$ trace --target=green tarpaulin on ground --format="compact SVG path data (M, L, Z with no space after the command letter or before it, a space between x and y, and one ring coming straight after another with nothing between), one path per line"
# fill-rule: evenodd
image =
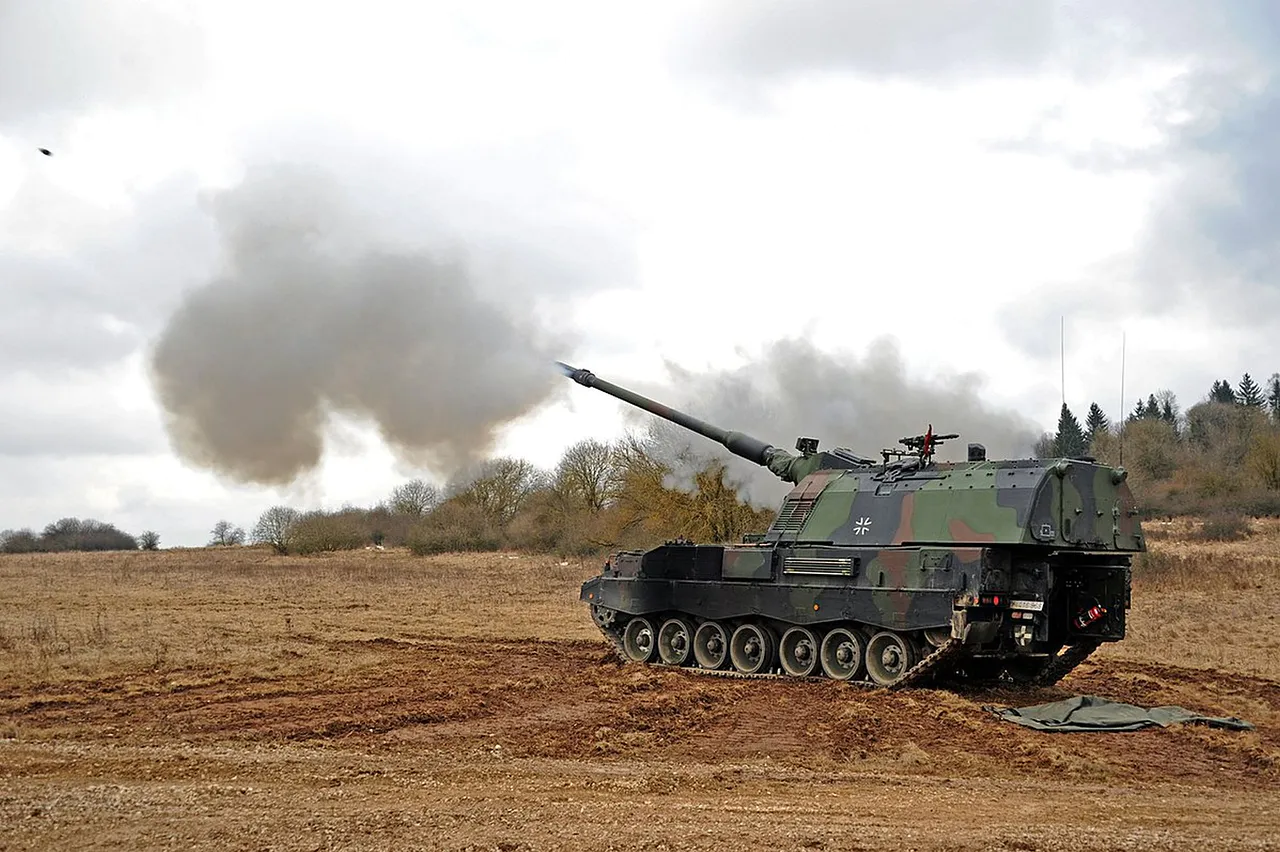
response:
M1250 723L1234 717L1214 717L1206 716L1175 706L1145 708L1092 696L1077 696L1055 702L1022 708L1001 708L989 706L985 708L1001 718L1036 730L1060 732L1127 732L1154 726L1166 727L1173 724L1199 723L1217 727L1244 730L1254 729Z

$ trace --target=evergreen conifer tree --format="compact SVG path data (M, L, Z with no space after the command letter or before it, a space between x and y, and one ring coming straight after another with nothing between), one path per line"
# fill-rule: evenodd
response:
M1064 403L1061 410L1057 433L1054 442L1054 451L1056 456L1069 458L1085 455L1087 451L1085 436L1079 422L1068 406Z
M1155 395L1160 404L1159 418L1177 429L1180 417L1180 410L1176 396L1170 389L1164 389Z
M1226 379L1214 381L1214 383L1209 394L1209 401L1214 402L1232 404L1237 402L1235 393L1231 385Z
M1254 381L1246 371L1243 376L1239 385L1237 395L1239 403L1243 405L1258 407L1262 406L1263 402L1263 396L1261 388Z
M1266 385L1267 395L1267 402L1268 408L1273 420L1280 424L1280 373L1273 373Z
M1099 405L1095 402L1092 402L1086 418L1086 430L1085 435L1086 443L1091 445L1095 437L1099 434L1106 431L1109 425L1108 419Z
M1159 418L1161 413L1160 406L1156 398L1155 394L1150 394L1144 412L1144 416L1151 418Z

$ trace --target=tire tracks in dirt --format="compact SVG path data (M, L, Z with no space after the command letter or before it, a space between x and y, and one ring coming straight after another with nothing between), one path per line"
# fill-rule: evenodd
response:
M708 762L769 758L804 765L859 765L867 768L1002 777L1072 777L1094 782L1155 780L1248 787L1280 778L1280 744L1272 714L1253 732L1225 732L1190 726L1117 735L1045 735L997 721L982 705L1040 703L1082 691L1141 704L1177 703L1217 715L1235 715L1237 704L1279 711L1280 685L1262 678L1118 660L1086 665L1057 687L1029 692L1007 689L916 689L893 692L857 690L829 682L726 681L657 666L622 665L610 659L599 643L582 641L377 638L316 643L323 654L360 656L361 665L279 678L218 674L207 683L167 685L164 677L59 686L59 692L0 698L0 712L16 720L28 737L96 737L105 729L126 741L360 743L373 750L412 748L474 754L497 747L513 757L562 759L652 759Z

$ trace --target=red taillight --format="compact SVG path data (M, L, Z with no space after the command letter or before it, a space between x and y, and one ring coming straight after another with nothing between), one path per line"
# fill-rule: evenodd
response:
M995 596L994 598L993 596L993 605L997 605L997 607L1000 603L1000 598L999 596Z

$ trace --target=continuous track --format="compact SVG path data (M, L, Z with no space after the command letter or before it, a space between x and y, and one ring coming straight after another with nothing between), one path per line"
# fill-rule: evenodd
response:
M958 640L950 639L927 655L904 674L902 678L887 687L883 687L869 680L849 680L844 682L855 687L870 689L899 689L914 685L937 671L942 664L959 656L962 646ZM745 673L730 669L708 669L695 665L684 666L666 666L695 674L727 678L750 679L774 679L830 681L825 675L796 676L776 671L765 673ZM625 663L635 664L625 653L622 627L615 625L599 625L602 633L610 641L617 656Z
M944 672L945 664L960 659L963 646L960 640L952 638L924 657L899 680L888 686L882 686L870 680L844 680L850 686L867 689L902 689L916 685L930 676ZM1065 645L1037 674L1023 682L1033 687L1045 687L1054 685L1079 665L1100 646L1099 642L1089 641ZM731 669L708 669L697 665L671 666L657 661L653 664L700 675L741 679L778 679L804 681L823 681L832 679L820 674L802 676L790 675L779 670L757 673L745 673ZM598 625L602 633L611 644L615 653L623 663L634 664L625 652L622 626L616 623L607 625Z
M1080 664L1102 644L1095 641L1086 641L1067 645L1053 658L1046 665L1030 682L1035 686L1049 686L1054 685Z

